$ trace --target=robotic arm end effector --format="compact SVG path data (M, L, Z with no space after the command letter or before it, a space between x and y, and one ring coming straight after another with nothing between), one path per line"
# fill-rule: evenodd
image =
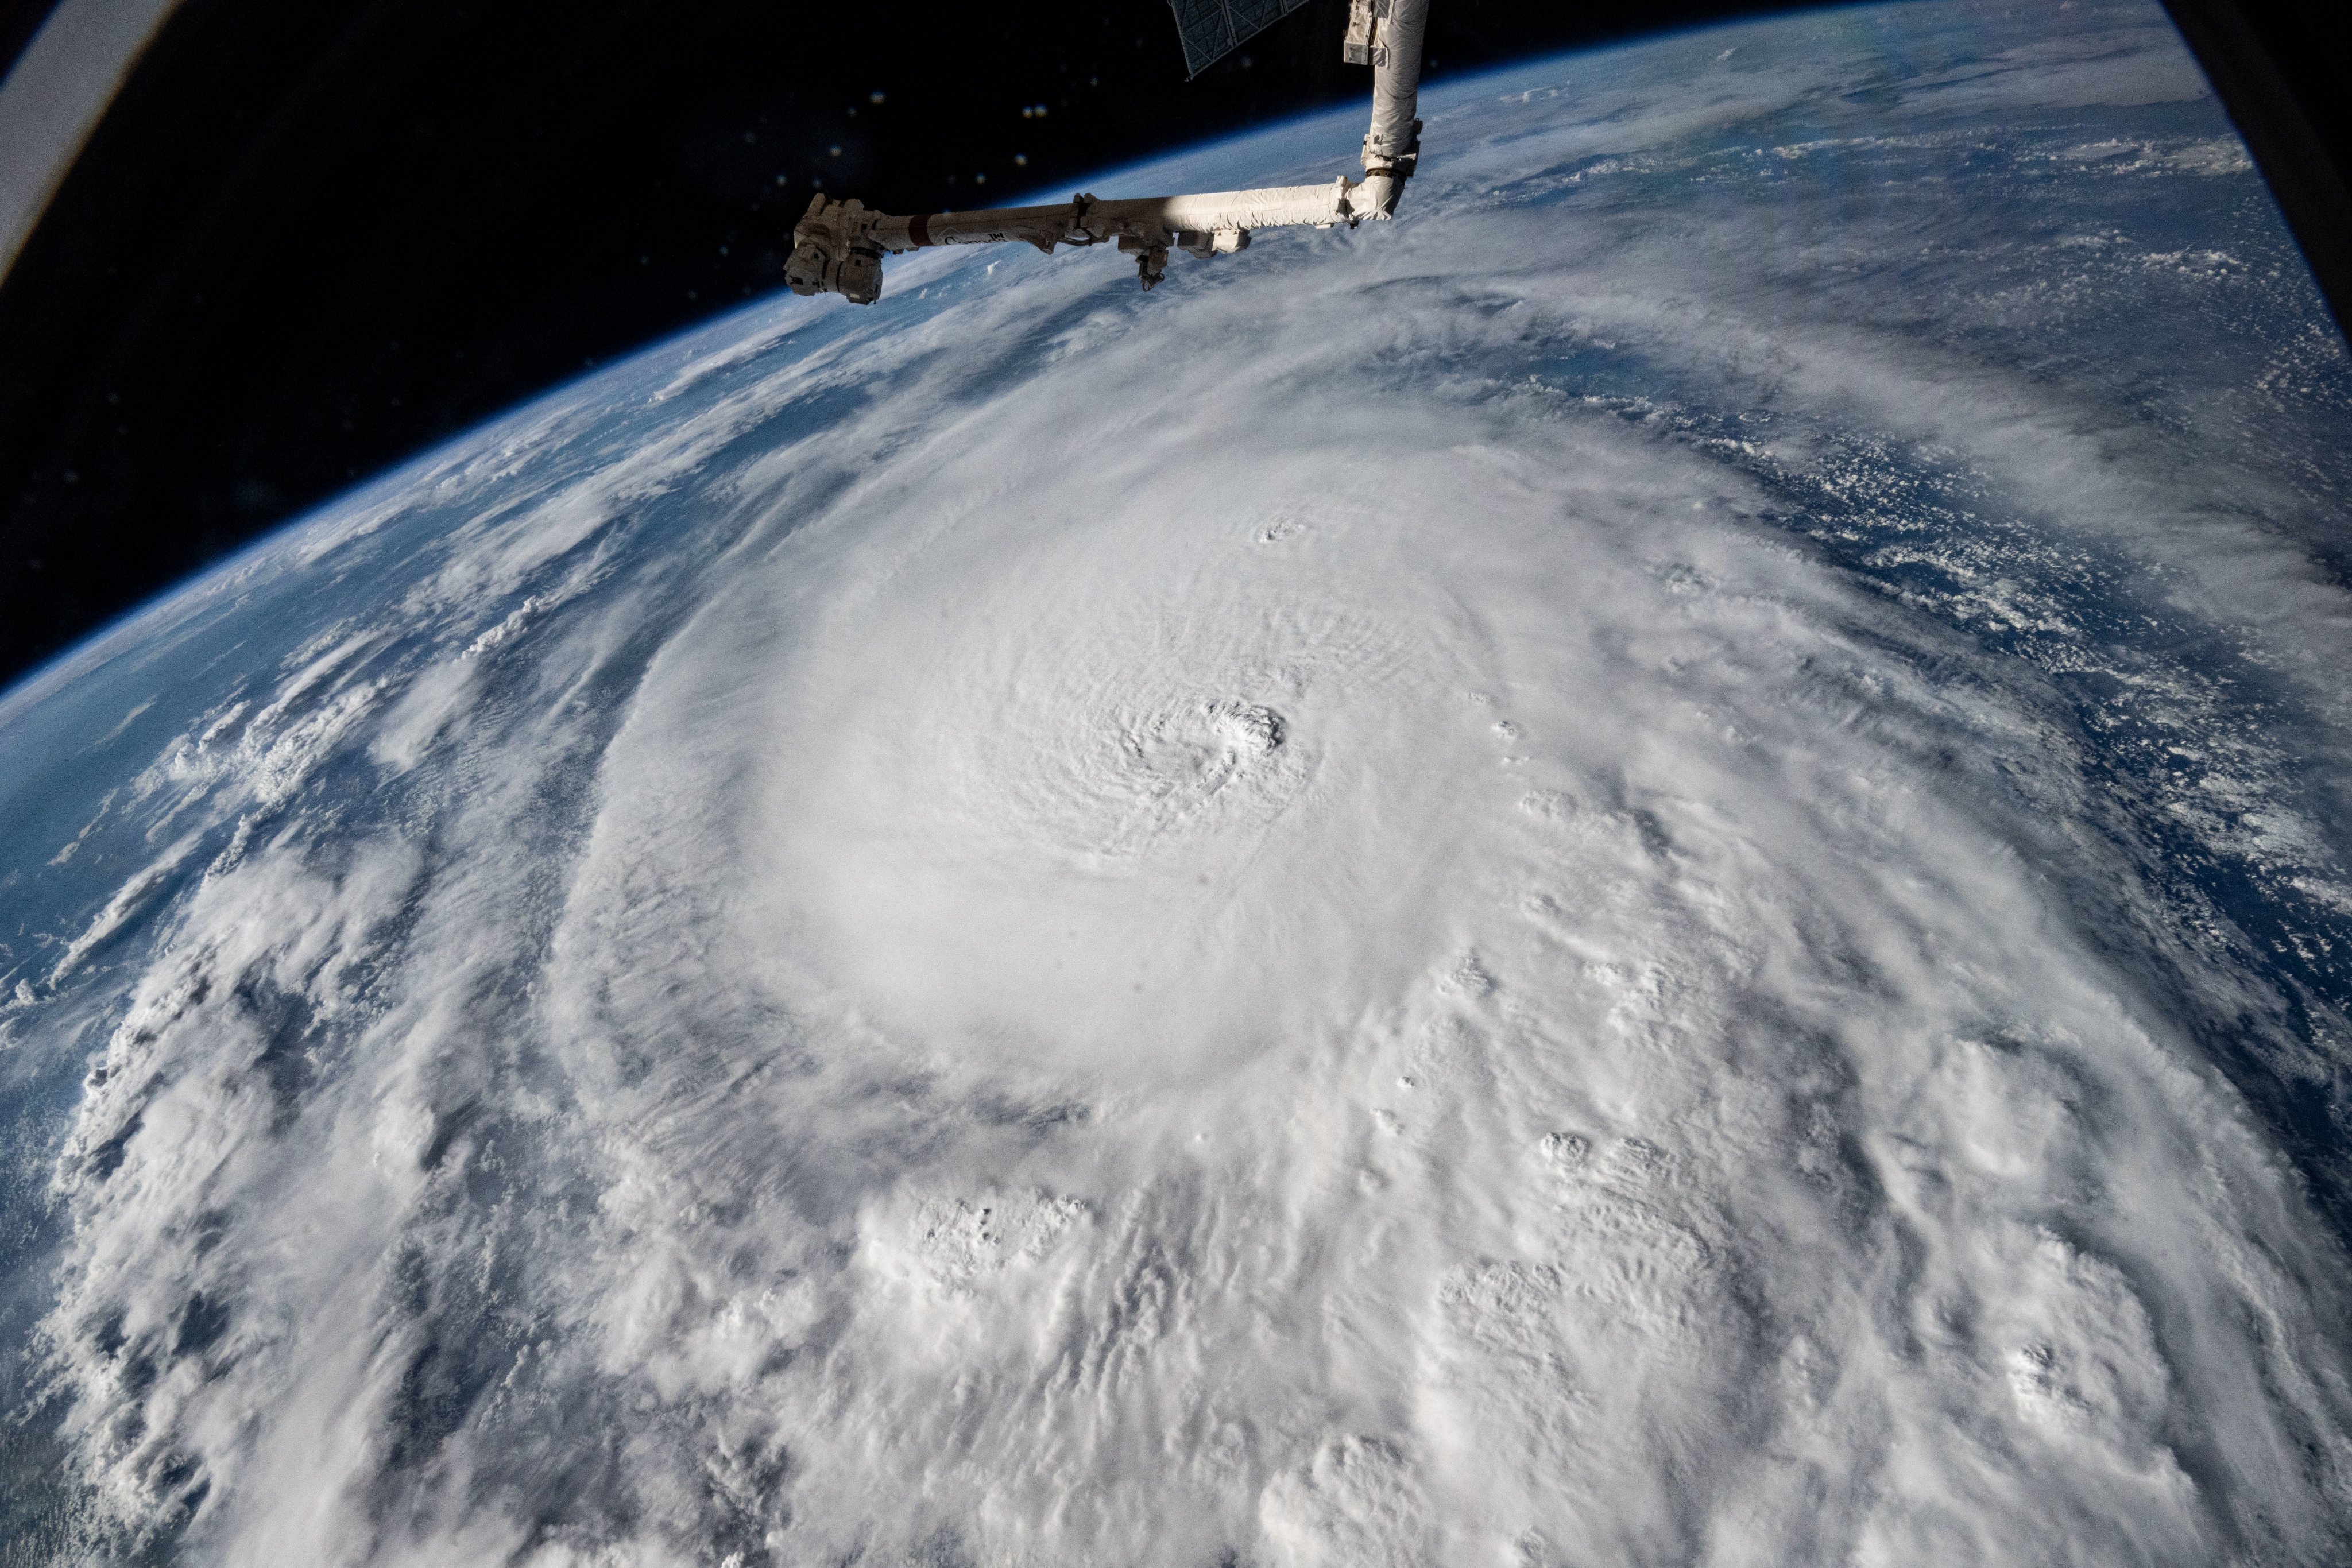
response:
M793 293L805 296L832 292L840 294L853 303L870 304L879 298L882 286L882 246L872 234L875 217L858 200L835 201L819 193L793 230L794 246L785 268L786 282Z

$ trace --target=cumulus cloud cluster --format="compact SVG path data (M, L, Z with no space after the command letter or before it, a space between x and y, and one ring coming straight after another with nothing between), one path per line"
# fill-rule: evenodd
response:
M237 1563L1474 1563L2330 1561L2352 1522L2345 1266L2326 1147L2289 1137L2277 1108L2341 1071L2339 978L2262 940L2288 927L2322 945L2352 917L2328 799L2284 759L2342 757L2344 595L2305 551L2339 455L2268 478L2261 444L2343 434L2345 367L2306 337L2309 280L2263 269L2286 244L2155 11L2136 6L2018 19L1969 5L1838 13L1469 83L1433 100L1430 166L1392 232L1268 242L1139 300L1073 261L925 258L869 314L778 304L596 380L355 499L101 648L78 685L18 695L0 727L173 671L179 710L107 715L142 756L22 886L82 889L77 919L9 949L11 1054L88 1061L50 1166L66 1236L40 1341L89 1541ZM2232 375L2209 389L2085 300L2195 290L2185 327ZM1343 143L1318 121L1153 176L1243 183ZM2245 266L2181 271L2151 212Z

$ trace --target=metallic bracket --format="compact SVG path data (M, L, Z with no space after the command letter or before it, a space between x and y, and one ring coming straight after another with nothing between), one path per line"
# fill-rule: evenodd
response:
M1343 39L1343 62L1352 64L1382 67L1388 63L1388 48L1383 28L1379 25L1390 18L1391 0L1351 0L1349 16Z

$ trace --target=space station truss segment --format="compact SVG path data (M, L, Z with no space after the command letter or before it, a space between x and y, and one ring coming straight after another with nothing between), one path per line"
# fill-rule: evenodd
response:
M1307 0L1171 0L1186 60L1188 78L1195 77L1241 44L1305 4Z

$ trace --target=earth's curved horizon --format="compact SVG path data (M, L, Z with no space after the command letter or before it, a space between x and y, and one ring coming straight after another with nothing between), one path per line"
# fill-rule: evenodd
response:
M2352 363L2242 147L2156 5L1921 0L1713 28L1437 83L1401 220L1174 266L1149 298L1115 260L999 250L894 260L879 305L770 298L566 387L334 502L0 695L0 1554L12 1563L1237 1564L2337 1563L2352 1549L2352 1187L2343 1092L2352 1050ZM1120 189L1213 189L1328 177L1361 130L1349 110L1122 172Z

